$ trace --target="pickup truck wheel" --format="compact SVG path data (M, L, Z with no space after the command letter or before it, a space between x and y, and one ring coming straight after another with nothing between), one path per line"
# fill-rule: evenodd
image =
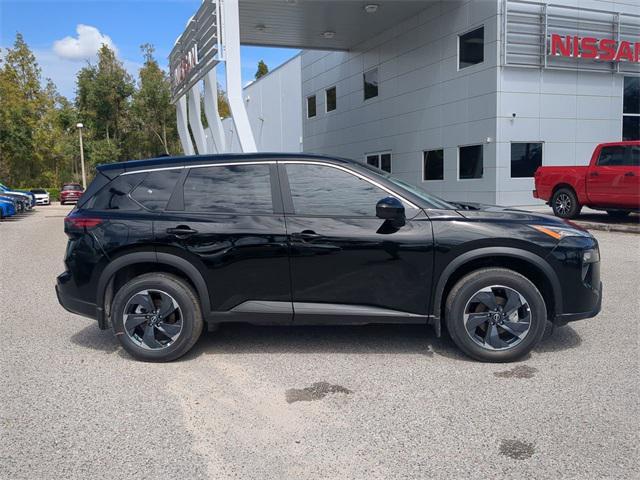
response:
M546 307L543 297L533 283L520 274L511 270L499 268L488 268L475 271L462 278L452 289L447 298L445 310L447 328L452 338L459 348L470 357L485 362L508 362L516 360L528 354L537 344L543 336L546 328Z
M555 215L561 218L574 218L579 214L582 207L579 203L575 193L571 188L559 188L554 194L551 201L552 208Z
M124 349L134 357L140 360L154 362L166 362L174 360L186 354L197 341L203 329L203 320L198 297L189 284L175 276L163 273L150 273L134 278L118 290L113 301L112 318L113 330Z
M607 210L607 213L611 218L616 219L621 219L626 217L631 213L630 211L620 210Z

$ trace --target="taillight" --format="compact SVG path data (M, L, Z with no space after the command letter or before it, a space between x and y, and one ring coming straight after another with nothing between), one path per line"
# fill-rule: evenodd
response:
M103 219L87 217L68 216L64 218L65 228L65 232L77 232L81 230L89 230L94 228L98 226L103 223Z

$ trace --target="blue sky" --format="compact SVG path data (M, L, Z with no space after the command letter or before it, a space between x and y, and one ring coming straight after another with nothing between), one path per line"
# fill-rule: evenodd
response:
M16 32L22 33L26 41L34 52L43 71L43 76L51 78L56 84L62 94L73 98L75 90L75 74L86 62L95 46L108 38L129 71L135 75L142 62L139 46L145 43L152 43L156 49L156 56L162 66L166 68L167 58L176 38L183 30L187 20L199 8L200 0L139 0L121 1L99 0L65 1L0 0L0 48L12 46ZM253 79L258 61L263 58L271 70L296 54L296 50L253 47L242 47L243 79L245 83ZM83 25L80 35L77 30L79 25Z

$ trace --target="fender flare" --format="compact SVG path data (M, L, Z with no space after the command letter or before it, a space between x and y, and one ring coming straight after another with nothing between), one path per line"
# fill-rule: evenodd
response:
M508 257L515 258L528 262L538 269L546 278L552 288L555 310L556 314L563 312L561 289L561 285L557 275L549 263L539 256L528 251L517 248L509 247L486 247L469 251L455 258L441 273L436 286L432 301L432 310L436 319L441 319L441 305L445 287L452 274L459 268L468 262L482 258Z
M207 318L210 313L210 301L207 285L200 271L188 261L178 256L166 253L156 252L132 252L116 258L108 264L99 277L96 302L99 317L104 318L104 304L106 289L109 282L120 269L133 265L143 263L155 263L159 265L167 265L176 268L186 276L193 284L196 288L200 301L204 317Z

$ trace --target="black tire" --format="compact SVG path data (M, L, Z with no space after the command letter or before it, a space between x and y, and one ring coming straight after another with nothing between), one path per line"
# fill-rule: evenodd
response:
M609 216L614 219L622 219L627 217L631 212L632 211L618 210L608 210L606 211Z
M60 202L61 205L65 205L65 202L63 201Z
M571 219L576 217L580 212L582 208L573 189L566 187L558 189L553 195L551 201L551 206L556 217Z
M184 355L194 346L203 331L203 319L199 300L197 295L188 283L176 276L164 273L150 273L136 277L119 289L113 300L112 317L113 330L124 349L135 358L143 361L154 362L167 362L172 361ZM125 309L136 294L146 290L157 291L169 296L177 303L179 315L181 320L181 329L178 335L170 344L154 349L145 348L139 338L125 331L124 324ZM146 321L140 328L144 328L149 325ZM160 336L166 342L170 337ZM153 334L157 339L158 333ZM137 338L140 343L135 342Z
M487 268L472 272L458 281L448 295L445 307L445 319L447 328L454 342L464 353L473 358L485 362L510 362L524 357L535 347L544 335L547 319L546 305L542 296L534 284L521 274L511 270L500 268ZM500 325L478 324L473 334L468 332L465 322L465 309L469 306L477 305L483 307L482 303L471 303L481 291L494 285L492 292L506 293L505 286L511 293L516 292L525 300L528 308L522 303L515 316L529 314L525 318L529 322L518 323L519 329L528 324L528 330L518 337L509 333ZM507 344L496 350L486 343L488 337L484 338L484 347L479 343L483 327L485 332L494 327L499 334L498 341ZM491 319L493 314L488 312L473 313L470 315L486 315ZM505 321L501 324L514 326L512 321Z

